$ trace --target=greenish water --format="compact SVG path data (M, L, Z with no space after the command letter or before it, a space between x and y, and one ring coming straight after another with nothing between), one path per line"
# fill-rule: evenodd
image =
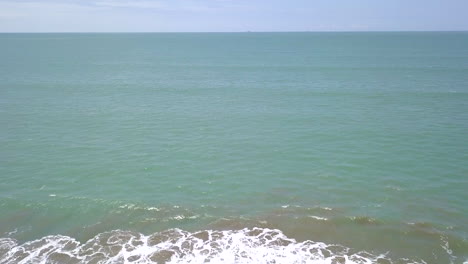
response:
M386 260L398 263L417 261L431 263L467 263L468 256L468 33L434 33L290 33L102 34L0 34L0 238L0 263L34 263L32 250L17 258L12 257L21 246L50 235L61 235L76 239L80 245L112 230L126 230L147 235L177 228L190 232L201 230L237 230L254 227L279 229L297 245L306 240L342 245L351 252L367 251L374 256L387 253ZM112 259L107 255L100 261L123 262L126 257ZM71 260L90 262L75 254L69 253ZM191 252L195 259L203 261L204 254ZM224 258L217 261L240 262L245 260ZM312 261L315 257L303 256L298 261ZM141 262L156 261L146 256ZM349 258L346 263L361 263ZM278 264L282 259L272 253ZM341 254L330 249L332 256Z

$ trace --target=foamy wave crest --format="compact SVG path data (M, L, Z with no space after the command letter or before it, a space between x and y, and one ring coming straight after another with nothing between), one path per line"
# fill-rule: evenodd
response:
M336 245L328 245L323 243L310 241L298 242L285 236L280 230L254 228L231 231L201 231L192 233L177 229L173 229L147 236L134 232L118 230L99 234L85 243L81 243L72 238L65 236L49 236L19 245L16 241L8 238L0 239L0 263L162 263L299 263L344 263L348 264L381 263L393 263L382 255L378 256L362 252L353 252L348 248Z

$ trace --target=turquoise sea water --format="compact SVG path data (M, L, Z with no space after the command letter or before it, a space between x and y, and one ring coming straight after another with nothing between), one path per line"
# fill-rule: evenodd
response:
M209 258L213 262L342 263L468 263L468 33L429 33L227 33L121 34L0 34L0 238L0 263L36 263L117 262L144 263L152 261L201 262Z

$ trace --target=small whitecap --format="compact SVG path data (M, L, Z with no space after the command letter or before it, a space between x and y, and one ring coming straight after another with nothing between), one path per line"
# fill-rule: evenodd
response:
M185 216L181 215L178 215L172 218L175 220L181 220L185 219Z
M6 233L7 236L10 236L18 232L18 230L16 227L14 230Z
M119 208L126 209L135 209L136 207L136 205L134 204L126 204L119 206Z
M317 220L324 221L328 220L328 218L322 217L311 215L307 216L309 217Z

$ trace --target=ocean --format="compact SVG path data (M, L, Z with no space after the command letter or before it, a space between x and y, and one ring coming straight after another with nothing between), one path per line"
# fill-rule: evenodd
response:
M0 34L0 263L351 263L389 263L468 264L468 32L409 32L303 33L192 33Z

